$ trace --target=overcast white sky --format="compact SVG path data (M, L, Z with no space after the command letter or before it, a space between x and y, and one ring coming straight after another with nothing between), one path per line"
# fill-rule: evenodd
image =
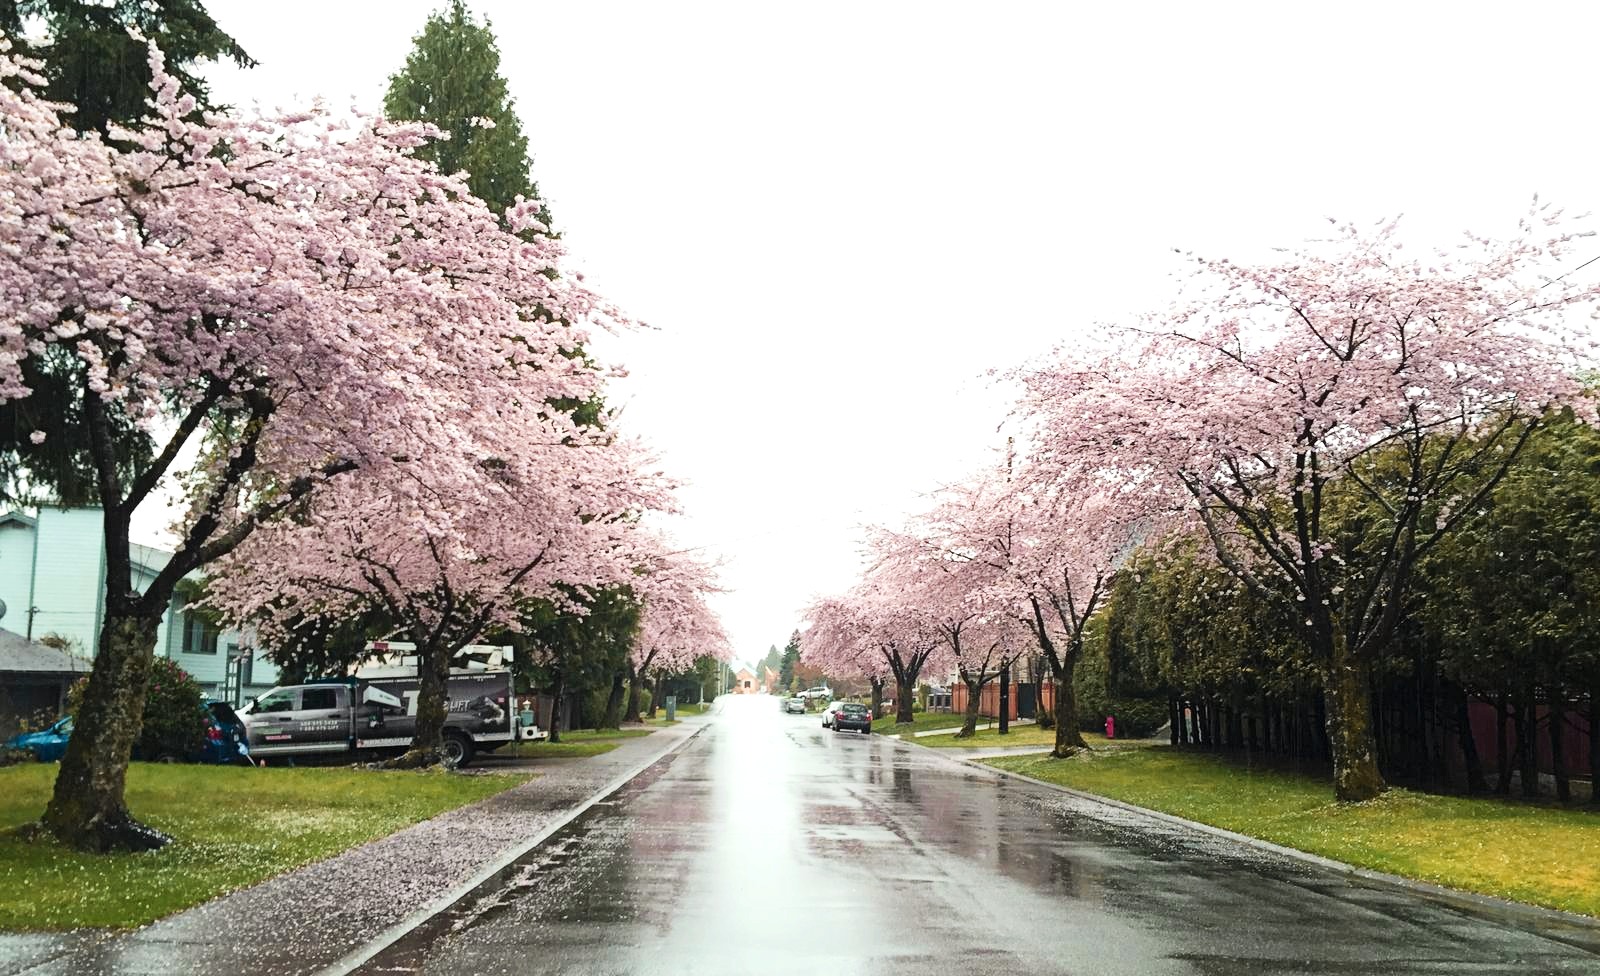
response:
M1325 216L1365 221L1404 212L1413 235L1444 244L1458 230L1512 226L1535 192L1580 211L1597 207L1594 50L1600 4L1293 4L843 3L638 3L477 0L495 28L541 186L578 267L593 285L657 329L597 344L597 352L633 371L612 393L627 426L651 439L686 486L684 540L726 555L730 593L717 602L741 656L752 660L786 639L809 596L847 586L855 573L858 525L892 518L999 446L1004 400L982 377L1114 318L1160 304L1170 289L1174 247L1237 257L1320 234ZM262 64L252 71L212 70L215 94L235 104L295 105L313 94L374 109L435 0L208 0L207 8Z

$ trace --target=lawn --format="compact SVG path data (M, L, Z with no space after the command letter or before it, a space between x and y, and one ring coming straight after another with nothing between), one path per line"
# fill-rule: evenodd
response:
M1055 744L1055 729L1040 729L1033 725L1012 725L1007 735L1000 736L997 725L986 730L981 723L978 730L971 738L957 739L953 734L920 737L913 740L918 745L944 749L987 748L1022 746L1049 747ZM1102 735L1084 732L1083 737L1093 747L1111 745Z
M561 741L556 743L546 741L513 743L495 751L494 756L540 759L581 758L604 754L617 748L625 739L645 736L651 734L652 728L629 728L620 730L572 730L560 732Z
M960 714L917 712L913 714L913 722L908 724L895 724L893 714L874 721L873 732L888 735L899 734L908 738L915 732L946 728L958 728L963 724L964 716Z
M1252 768L1214 756L1161 747L1101 752L1065 760L1023 755L986 761L997 767L1252 836L1344 862L1457 888L1600 917L1600 813L1551 805L1433 795L1394 788L1375 801L1348 805L1335 804L1327 777Z
M247 768L134 763L127 776L127 799L133 814L176 837L176 842L160 852L98 856L79 853L47 841L23 842L11 829L36 819L45 806L59 766L35 763L0 769L0 930L50 930L80 927L134 927L311 862L525 782L528 777L458 775L441 772L383 772L344 768Z

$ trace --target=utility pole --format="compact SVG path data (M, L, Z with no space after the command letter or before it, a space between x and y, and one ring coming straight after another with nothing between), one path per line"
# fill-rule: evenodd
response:
M1003 657L999 672L999 735L1006 735L1009 731L1009 715L1011 696L1010 692L1011 678L1011 660Z

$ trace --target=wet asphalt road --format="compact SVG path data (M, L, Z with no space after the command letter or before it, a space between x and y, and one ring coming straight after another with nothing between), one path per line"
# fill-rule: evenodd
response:
M1167 974L1366 973L1477 974L1600 973L1600 927L1477 906L1360 879L1017 781L992 776L888 739L823 731L816 716L782 716L771 697L730 700L708 730L565 829L452 914L415 932L365 967L362 973L699 974Z

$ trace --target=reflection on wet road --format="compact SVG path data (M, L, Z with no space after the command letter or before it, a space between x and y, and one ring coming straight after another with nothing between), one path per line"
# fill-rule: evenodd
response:
M1360 880L960 766L891 740L823 730L816 716L781 715L773 698L730 700L708 730L505 872L489 894L418 931L369 964L365 972L553 974L1014 974L1497 973L1600 973L1600 933L1591 927L1438 902L1416 893Z

